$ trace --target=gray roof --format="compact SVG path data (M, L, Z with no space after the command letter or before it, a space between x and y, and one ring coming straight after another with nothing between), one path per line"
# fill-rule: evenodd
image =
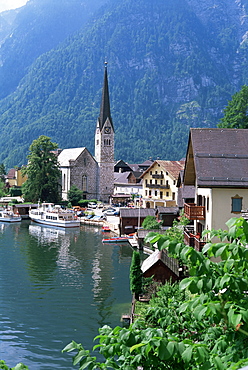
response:
M115 184L128 184L128 177L130 173L130 170L129 172L125 172L121 173L117 172L114 173L114 180Z
M82 152L87 148L84 147L80 147L82 148L71 148L62 150L58 157L58 161L61 167L62 166L69 166L69 161L72 160L76 160Z
M120 208L120 217L141 217L143 218L147 216L155 216L155 209L149 208Z
M179 208L177 207L166 207L158 206L157 209L158 213L161 214L178 214L179 212Z
M188 154L191 147L193 151L195 177L198 186L211 187L248 187L248 129L191 129L190 134L188 152ZM191 160L187 155L186 172L187 170L187 165Z

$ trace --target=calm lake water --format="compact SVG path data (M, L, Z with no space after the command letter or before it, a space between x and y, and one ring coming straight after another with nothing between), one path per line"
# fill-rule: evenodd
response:
M129 271L133 249L128 245L111 245L102 244L102 234L100 228L82 226L78 229L65 230L45 227L25 221L17 224L0 223L0 357L11 367L21 362L29 366L30 370L75 369L72 365L71 355L60 351L72 340L81 343L87 350L92 347L93 339L98 333L98 328L106 324L112 326L121 325L120 320L121 314L129 312L131 299L129 284Z

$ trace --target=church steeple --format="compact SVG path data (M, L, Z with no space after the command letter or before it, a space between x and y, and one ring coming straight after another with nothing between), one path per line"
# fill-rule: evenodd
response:
M101 105L100 110L100 114L97 120L96 130L95 135L95 159L98 165L98 172L97 176L98 182L97 199L108 202L110 197L113 193L114 189L114 129L110 111L110 104L108 84L107 65L105 61L104 76Z
M100 131L101 131L107 119L108 119L110 124L111 124L113 131L113 125L110 110L109 90L108 85L107 65L107 63L105 60L104 77L102 93L102 97L100 110L100 114L98 119L98 123Z

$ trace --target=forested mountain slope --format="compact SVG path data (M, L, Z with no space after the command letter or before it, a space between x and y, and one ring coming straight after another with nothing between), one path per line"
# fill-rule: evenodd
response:
M106 0L43 0L29 0L26 5L20 8L3 12L0 15L0 87L0 99L14 91L18 85L21 79L27 72L30 65L42 54L54 48L67 37L79 29L83 27L88 20L92 15L93 11L102 5Z
M68 147L87 146L93 154L94 134L96 120L99 113L104 61L106 56L108 62L109 80L112 115L116 131L116 159L123 159L130 162L140 162L149 157L167 159L179 159L185 155L189 127L215 127L228 100L248 80L247 59L247 1L237 2L230 0L205 0L200 2L196 0L112 0L97 13L82 31L76 33L57 48L42 55L34 62L15 91L0 102L0 162L4 160L8 167L25 163L27 150L33 139L42 134L47 135L62 148Z

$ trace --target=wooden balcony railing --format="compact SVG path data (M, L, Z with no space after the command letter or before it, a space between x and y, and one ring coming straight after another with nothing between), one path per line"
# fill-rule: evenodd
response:
M164 177L164 175L162 174L154 174L153 173L152 178L157 179L163 179Z
M145 185L147 188L158 189L170 189L170 185L166 185L154 184L147 184Z
M203 247L206 243L205 241L201 240L200 235L196 233L196 234L193 233L186 229L184 232L184 241L186 245L190 246L196 250L199 251L201 251Z
M184 206L184 214L188 219L193 220L205 220L205 207L203 206L198 206L195 204L189 204L185 203Z

